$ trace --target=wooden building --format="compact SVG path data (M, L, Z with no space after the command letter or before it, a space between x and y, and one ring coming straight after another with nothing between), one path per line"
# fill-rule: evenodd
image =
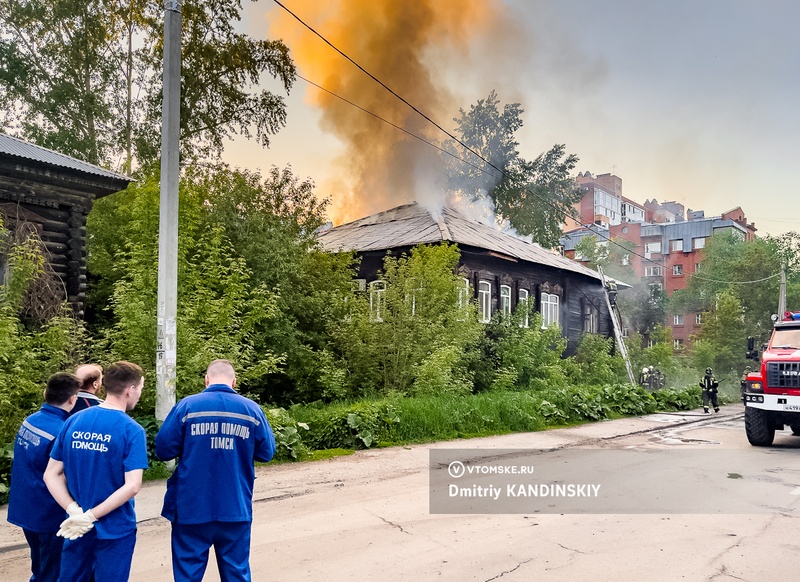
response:
M50 268L63 284L65 298L72 303L78 316L82 316L86 289L85 243L86 239L86 219L94 200L126 188L133 179L0 133L0 211L5 229L13 231L24 225L37 231L43 243Z
M482 320L487 322L495 312L511 312L523 299L531 302L542 315L544 324L557 322L568 341L567 353L572 353L584 332L598 333L610 338L614 333L606 302L602 279L599 273L556 253L486 225L468 219L457 211L447 207L434 214L415 202L324 231L318 236L323 248L331 252L356 251L361 258L359 277L364 280L366 291L380 283L380 274L386 254L400 255L421 244L456 243L462 254L457 271L477 302Z

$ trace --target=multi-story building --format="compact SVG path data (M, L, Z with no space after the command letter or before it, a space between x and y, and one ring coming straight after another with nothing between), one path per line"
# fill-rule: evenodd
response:
M586 191L584 198L576 207L580 207L582 224L565 231L561 241L565 256L579 260L575 255L575 245L585 236L596 236L601 243L614 239L631 242L634 250L623 259L631 268L634 274L654 289L663 290L668 298L677 290L686 288L691 276L700 270L706 241L714 234L720 232L735 232L746 241L755 238L756 226L748 221L740 206L718 216L706 218L703 211L684 210L684 206L674 201L659 203L654 199L646 201L644 205L633 203L621 195L621 179L607 174L595 178L587 172L577 178ZM675 350L681 350L688 346L691 335L697 332L702 320L702 313L672 313L667 316L666 326L671 327ZM614 222L611 215L602 213L617 208L607 202L606 194L619 200L620 218ZM585 220L591 214L592 221Z

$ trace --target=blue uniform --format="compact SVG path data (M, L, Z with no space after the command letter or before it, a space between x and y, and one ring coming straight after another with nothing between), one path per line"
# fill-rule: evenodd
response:
M156 455L164 461L179 457L176 470L168 480L162 515L173 523L173 571L176 580L200 580L205 569L209 545L215 545L222 579L249 580L249 532L252 519L252 500L255 475L254 461L268 462L275 454L274 436L262 409L254 402L238 394L229 385L215 384L207 387L202 393L184 398L169 413L156 437ZM238 554L231 557L234 545L226 542L234 536L239 536ZM192 524L196 527L181 527Z
M20 427L15 440L7 518L9 522L22 528L31 548L32 572L32 581L56 581L59 573L63 538L55 536L60 524L66 517L66 513L52 497L43 481L43 477L55 439L67 418L67 411L45 403L39 411L27 417Z
M76 415L69 417L53 447L51 458L63 462L69 492L82 508L89 509L101 503L124 484L126 472L147 468L146 431L123 411L99 406L94 406ZM116 571L111 579L126 580L130 566L136 529L134 501L130 500L96 522L93 530L78 540L66 541L64 545L61 575L64 580L80 579L94 567L96 580L100 582L103 578L102 567L109 562L108 557L115 554L115 542L124 549L118 553L115 565ZM103 548L102 561L94 561L100 554L98 548Z
M71 416L82 410L101 404L103 400L95 395L87 392L79 391L77 397L78 395L75 405L69 414Z

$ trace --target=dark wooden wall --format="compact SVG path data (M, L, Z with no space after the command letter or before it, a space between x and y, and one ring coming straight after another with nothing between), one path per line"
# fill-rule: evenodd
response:
M15 228L23 221L37 229L44 245L49 266L64 285L64 298L72 304L78 317L82 317L86 294L86 218L96 198L107 195L125 188L131 180L115 177L109 177L45 164L12 156L0 156L0 211L3 215L5 229Z
M492 294L493 314L500 306L500 285L510 285L512 289L512 310L516 307L518 300L518 289L523 288L529 290L529 298L537 312L540 308L540 298L543 290L560 295L560 318L563 336L568 340L566 355L571 355L577 347L584 332L584 307L588 302L598 310L598 334L608 337L613 336L613 329L605 298L605 292L599 279L595 279L579 273L518 260L478 248L461 248L461 256L458 271L470 280L473 296L477 296L478 281L482 279L492 283ZM382 269L386 251L359 253L361 257L359 276L369 282L375 280ZM391 249L394 256L410 252L410 248Z

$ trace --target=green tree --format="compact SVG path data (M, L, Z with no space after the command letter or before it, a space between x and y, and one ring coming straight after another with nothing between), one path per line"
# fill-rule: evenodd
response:
M745 319L742 303L732 291L723 291L718 294L710 310L704 314L703 324L699 331L693 339L693 359L697 368L702 369L708 366L713 367L717 374L723 374L732 373L737 376L746 363L744 356L748 328Z
M674 293L670 299L670 311L685 313L707 311L713 309L719 295L724 292L736 298L743 308L743 320L749 335L764 337L772 327L771 316L777 310L779 290L781 255L781 245L779 240L770 238L747 241L740 236L731 232L715 233L707 242L699 270L690 279L686 289ZM790 285L792 297L799 297L796 279Z
M386 256L380 283L372 285L366 292L352 294L348 317L331 321L332 333L337 351L349 373L352 394L428 391L436 381L431 376L433 362L439 363L439 372L456 381L463 389L472 388L463 355L478 339L481 327L477 320L474 307L464 295L463 281L453 273L460 255L456 246L444 244L435 246L420 246L412 249L410 255Z
M12 131L33 142L90 162L131 171L135 164L151 164L158 156L160 140L163 3L147 0L0 0L0 121L0 127ZM189 0L182 3L182 81L181 108L182 154L185 159L217 157L225 140L235 134L255 137L263 147L286 120L286 107L282 97L259 87L266 74L278 80L287 92L291 87L296 71L287 49L280 41L260 41L236 32L233 25L241 18L241 0Z
M583 195L571 173L579 159L573 154L565 155L565 145L556 145L529 162L520 156L515 134L523 125L521 118L523 111L519 103L507 104L501 110L496 92L492 91L486 99L481 99L467 111L460 109L456 130L461 142L478 155L473 154L456 141L450 140L443 145L452 156L447 156L449 190L461 193L471 200L488 198L493 203L495 212L521 234L530 236L543 246L550 247L557 245L564 219Z

